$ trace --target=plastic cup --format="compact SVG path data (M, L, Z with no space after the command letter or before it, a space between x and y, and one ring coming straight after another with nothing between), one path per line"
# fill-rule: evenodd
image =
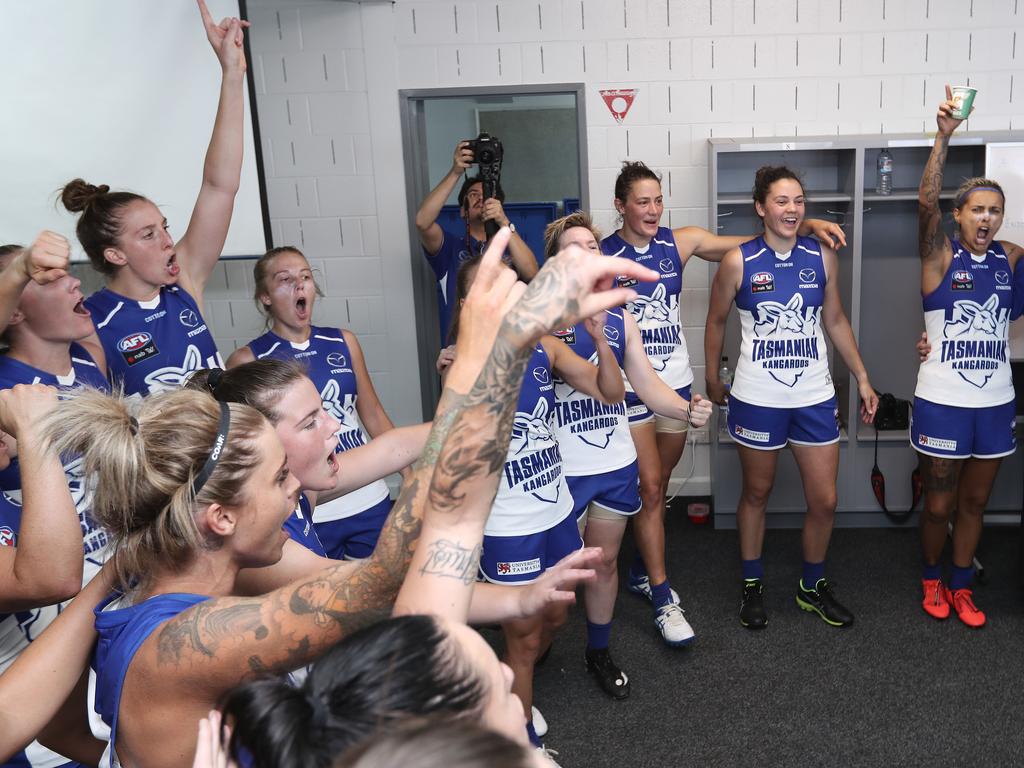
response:
M953 86L951 89L951 99L955 106L952 113L952 117L959 120L967 119L969 117L975 97L977 93L977 89L967 86Z
M691 502L688 506L687 511L689 519L693 524L706 524L710 518L710 508L707 503L699 502Z

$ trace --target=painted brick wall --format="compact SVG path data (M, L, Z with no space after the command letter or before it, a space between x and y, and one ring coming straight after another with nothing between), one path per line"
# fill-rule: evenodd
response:
M406 0L362 3L250 0L253 47L275 243L299 243L321 271L328 299L321 304L319 322L344 324L360 334L378 390L396 422L419 418L407 221L396 90L410 88L558 82L586 83L590 197L597 220L606 229L613 228L612 186L621 159L643 159L663 172L668 225L707 222L707 137L928 131L945 81L978 86L977 115L965 128L978 130L1022 128L1020 63L1024 55L1024 0ZM227 348L246 341L258 330L247 267L228 263L208 296L218 340ZM685 270L683 302L684 333L701 383L708 269L699 260ZM604 87L640 89L623 125L616 124L596 91ZM701 445L688 492L706 492L709 456Z

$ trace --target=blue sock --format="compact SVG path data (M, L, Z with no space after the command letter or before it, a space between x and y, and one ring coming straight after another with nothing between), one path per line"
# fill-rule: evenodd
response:
M653 605L656 610L668 604L672 601L671 594L671 587L667 579L659 585L651 584L652 598Z
M973 579L974 571L973 566L969 567L960 567L953 564L951 571L950 590L953 591L960 589L970 588Z
M818 563L812 563L805 560L802 566L802 582L805 589L809 590L813 590L820 579L824 577L825 567L825 560Z
M543 743L535 730L532 720L527 722L526 729L531 745L538 748L543 746Z
M607 649L609 645L612 622L604 624L594 624L587 620L587 645L588 649Z
M742 574L744 580L762 580L764 576L764 571L762 561L760 557L749 560L742 560Z
M933 565L930 565L924 561L922 572L922 580L937 580L941 579L941 564L937 563Z
M629 570L630 578L634 580L647 576L647 571L642 557L640 553L636 551L633 562Z

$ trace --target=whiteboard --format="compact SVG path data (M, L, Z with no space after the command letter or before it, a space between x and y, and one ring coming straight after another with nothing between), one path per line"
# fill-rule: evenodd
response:
M1024 245L1024 142L989 143L986 148L986 177L998 181L1005 193L1004 221L997 235L998 239L1014 242L1019 245ZM1010 328L1010 356L1012 360L1024 360L1024 320L1012 324Z
M74 235L75 216L55 206L57 191L72 178L144 194L160 206L176 239L183 235L200 187L204 157L210 139L220 88L220 66L207 40L195 0L1 0L0 27L4 33L0 88L5 113L0 124L0 243L28 243L44 227L64 234L76 246L75 258L85 258ZM246 86L245 153L240 187L224 255L256 255L266 250L252 123ZM240 14L238 0L207 0L214 19Z

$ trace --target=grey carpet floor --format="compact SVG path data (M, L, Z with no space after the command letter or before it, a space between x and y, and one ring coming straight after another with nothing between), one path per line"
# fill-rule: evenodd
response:
M738 624L739 570L736 533L693 524L676 512L667 523L669 573L698 637L684 650L664 646L653 625L648 603L621 589L612 637L612 654L631 679L632 697L619 703L606 697L584 670L585 625L581 608L574 609L547 662L536 672L536 703L550 724L546 745L560 752L559 762L567 768L614 766L934 765L1024 765L1024 603L1018 584L1018 529L988 528L980 549L987 583L976 587L976 602L990 617L985 629L970 630L953 617L943 623L930 619L920 608L917 530L838 529L834 534L827 571L839 597L856 615L856 626L839 631L796 608L793 595L800 571L799 531L768 530L765 549L766 594L770 625L762 632L747 631ZM633 550L628 534L619 568L623 578Z

